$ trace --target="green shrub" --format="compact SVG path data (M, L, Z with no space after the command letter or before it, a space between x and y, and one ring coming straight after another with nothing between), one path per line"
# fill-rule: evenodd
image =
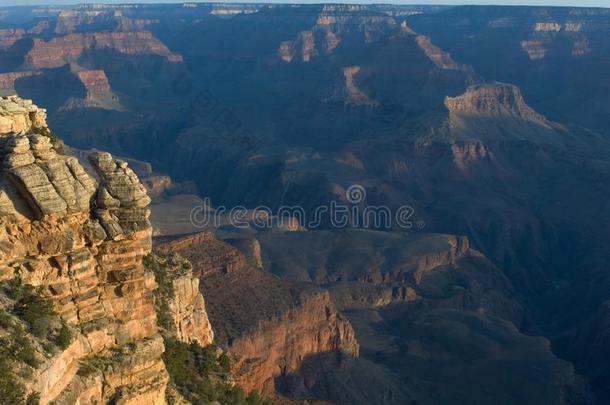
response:
M12 332L6 345L6 350L8 351L8 355L12 357L16 360L24 363L34 368L38 367L39 363L36 351L30 339L21 327L16 327Z
M157 315L157 321L158 325L166 330L171 332L175 330L174 322L169 307L169 299L174 297L172 282L168 272L168 263L162 258L153 254L149 254L144 258L143 263L146 268L154 273L157 289L155 293L155 303Z
M9 404L24 404L25 390L23 386L16 381L11 369L4 357L0 357L0 396L2 403Z
M229 376L228 371L230 367L228 355L217 355L217 349L215 345L210 345L206 347L202 347L196 343L187 344L172 338L165 338L165 345L166 349L163 357L171 380L178 390L187 400L196 405L210 404L216 401L224 405L261 405L265 403L254 392L247 396L241 388L229 384Z
M0 292L13 301L12 310L8 308L0 308L0 328L2 332L0 339L0 403L20 405L34 405L39 403L40 397L38 393L32 393L26 397L24 385L18 382L17 375L23 378L31 378L34 369L40 365L40 358L32 338L32 334L45 339L39 341L43 348L52 348L56 350L53 343L66 343L66 337L69 341L69 329L63 324L57 335L57 342L48 338L51 334L53 321L57 317L50 301L42 297L34 287L24 284L20 277L0 284Z
M219 356L218 361L221 370L225 373L229 373L230 371L230 360L226 353L224 352Z
M14 310L15 314L28 323L33 334L38 337L44 337L49 333L50 323L51 319L56 316L50 301L39 294L33 286L24 284L19 277L5 283L5 290L8 296L15 301Z
M0 328L5 329L10 329L13 327L14 323L13 319L10 316L4 309L0 308Z
M29 394L26 400L26 405L38 405L40 402L40 395L38 392L34 392L30 394Z
M71 342L71 333L67 325L63 322L62 321L62 325L55 340L56 345L63 350L67 349L69 346Z

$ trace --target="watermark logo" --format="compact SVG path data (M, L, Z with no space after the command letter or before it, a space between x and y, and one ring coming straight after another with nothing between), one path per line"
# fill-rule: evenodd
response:
M366 197L366 191L364 187L360 185L356 184L349 187L346 191L346 198L350 203L355 204L359 204L365 201Z
M301 206L281 206L274 211L265 205L250 209L240 206L229 208L225 206L212 207L209 198L204 199L203 204L193 207L190 213L190 222L195 228L220 227L271 229L276 228L293 230L306 229L312 230L319 229L336 229L353 228L383 230L422 230L425 226L425 222L421 220L416 220L415 209L409 205L402 205L394 209L384 205L366 205L367 190L361 185L355 184L346 189L345 194L346 203L335 201L308 210Z

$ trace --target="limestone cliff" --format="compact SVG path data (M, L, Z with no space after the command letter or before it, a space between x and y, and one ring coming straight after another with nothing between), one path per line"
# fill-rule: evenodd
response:
M151 228L147 206L150 201L137 177L125 162L115 160L107 153L94 153L90 159L98 180L89 175L76 158L63 155L58 143L51 137L45 122L45 112L26 100L14 97L0 99L0 139L3 162L0 184L0 280L10 280L16 278L37 288L43 296L51 301L55 310L73 333L68 348L45 358L26 383L26 391L40 393L40 404L53 402L61 404L111 402L125 404L146 403L165 404L165 390L168 378L162 358L163 342L158 332L153 291L157 287L153 275L142 266L142 258L151 251Z

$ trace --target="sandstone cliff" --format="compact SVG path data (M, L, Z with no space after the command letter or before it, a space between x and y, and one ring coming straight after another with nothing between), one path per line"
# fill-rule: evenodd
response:
M165 252L178 252L191 260L195 274L199 275L203 292L207 301L208 311L217 341L226 346L230 355L236 358L233 370L237 382L247 391L256 390L267 396L273 395L275 388L275 379L298 371L304 360L310 356L325 353L344 353L350 356L358 356L359 347L350 323L337 312L328 292L312 287L282 281L259 269L234 248L208 234L198 234L160 244L158 249Z
M98 180L87 173L76 158L63 155L56 142L50 137L45 121L45 112L28 101L13 97L0 99L0 127L3 162L0 190L0 279L9 280L19 277L24 283L36 287L44 297L51 301L55 310L72 332L71 342L66 349L43 359L26 383L27 392L39 392L41 405L53 401L60 404L113 402L124 404L146 403L165 404L165 389L168 379L162 359L163 342L158 332L153 292L156 287L153 275L142 266L142 258L151 250L151 230L147 205L150 201L134 173L125 162L115 160L108 153L95 153L90 158Z
M193 276L192 267L189 261L177 255L170 255L163 257L152 255L145 259L146 267L153 270L159 285L157 305L157 311L159 318L159 325L172 335L178 340L187 343L196 342L202 346L207 346L214 342L214 335L207 314L203 297L199 290L200 280Z

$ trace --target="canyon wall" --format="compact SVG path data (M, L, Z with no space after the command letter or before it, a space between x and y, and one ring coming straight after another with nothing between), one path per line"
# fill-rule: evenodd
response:
M0 189L0 276L2 280L21 279L25 284L32 285L53 303L53 307L70 331L72 338L68 348L45 358L25 383L28 392L39 392L41 404L54 403L65 404L81 403L164 404L168 378L162 358L163 341L158 331L153 292L156 287L154 276L142 266L142 258L151 251L151 226L148 220L150 199L134 173L125 162L115 160L108 153L94 153L90 158L97 180L87 173L76 158L63 155L58 142L48 136L44 112L29 101L13 98L0 98L0 127L3 161Z
M227 348L228 354L236 359L232 369L237 382L246 392L256 390L268 397L275 393L275 379L298 371L304 360L310 356L327 353L342 353L350 357L357 357L360 349L350 322L337 312L328 292L320 289L285 282L261 270L233 247L214 238L211 234L202 233L159 244L158 250L167 253L176 252L188 258L193 265L193 271L201 278L201 291L206 298L208 311L217 342Z
M25 57L23 67L27 69L37 69L61 67L69 63L77 62L83 53L89 50L114 50L127 55L152 54L166 58L170 62L175 63L183 61L180 56L172 53L166 46L155 38L150 32L143 31L137 32L108 32L86 33L76 33L54 38L48 41L41 39L34 39L32 48Z

